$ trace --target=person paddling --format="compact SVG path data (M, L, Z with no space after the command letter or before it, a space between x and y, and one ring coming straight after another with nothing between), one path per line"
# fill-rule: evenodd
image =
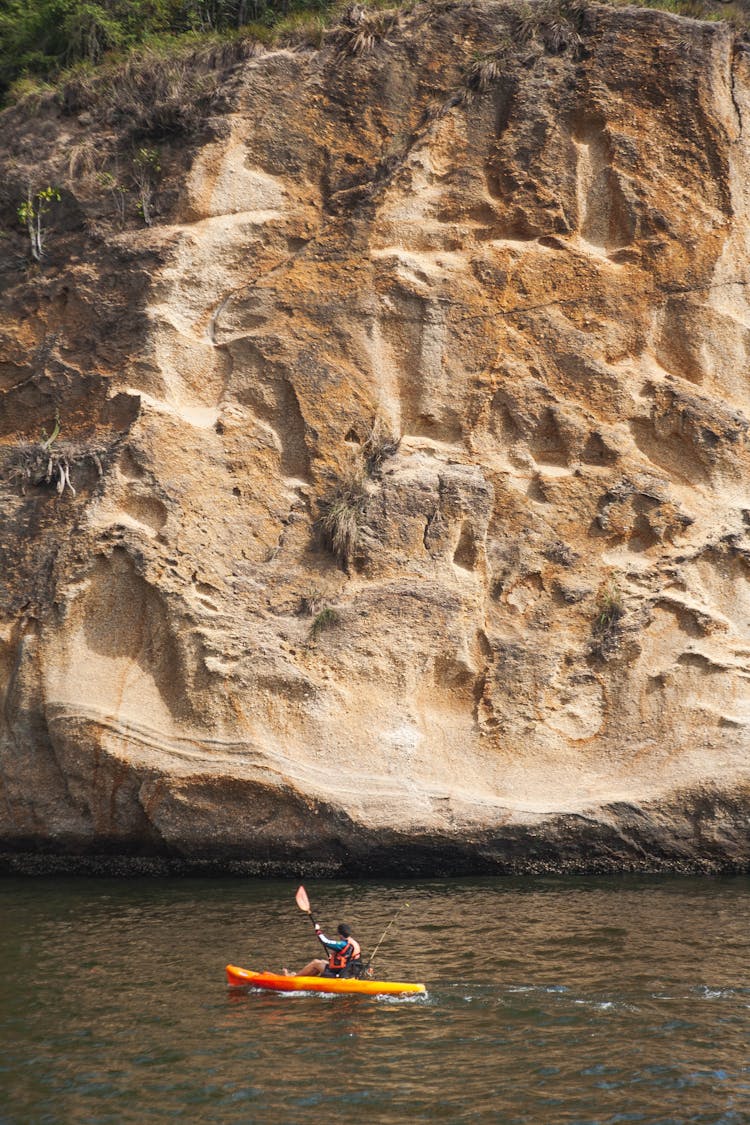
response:
M327 959L313 959L301 970L294 974L285 968L281 972L286 976L316 976L346 978L360 978L365 970L361 957L361 946L352 936L351 927L342 922L336 929L340 939L330 939L324 935L319 924L313 920L316 936L323 945L328 955Z

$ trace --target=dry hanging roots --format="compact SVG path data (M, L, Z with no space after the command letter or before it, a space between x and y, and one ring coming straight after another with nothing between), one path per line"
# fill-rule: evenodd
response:
M67 487L75 497L76 491L70 478L71 467L89 460L94 464L100 477L103 471L98 451L82 449L68 443L53 450L47 447L47 443L25 443L17 447L10 459L8 467L8 479L19 481L24 494L28 485L54 487L60 497Z

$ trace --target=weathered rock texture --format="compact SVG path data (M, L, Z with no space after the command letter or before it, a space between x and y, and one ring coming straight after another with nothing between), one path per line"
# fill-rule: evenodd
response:
M730 28L633 9L594 8L562 45L541 19L530 40L508 7L494 4L422 7L379 26L381 39L358 58L332 42L319 51L274 51L244 63L233 79L234 99L200 144L164 143L156 225L117 230L95 175L67 173L71 147L107 150L113 134L93 116L6 113L6 151L17 182L64 184L42 272L19 269L20 233L4 239L0 441L5 463L0 534L0 833L5 853L114 854L246 862L248 870L499 870L744 867L750 855L750 638L748 428L750 333L750 71ZM58 408L76 496L10 476L19 441L36 441ZM358 530L339 561L323 543L317 521L344 485Z

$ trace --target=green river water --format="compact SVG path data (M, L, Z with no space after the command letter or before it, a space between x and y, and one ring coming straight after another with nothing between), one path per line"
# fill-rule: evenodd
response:
M300 968L317 951L310 926L294 905L294 881L30 879L0 880L0 1122L5 1125L171 1121L283 1125L337 1123L465 1122L510 1125L603 1125L624 1122L750 1124L750 879L489 879L357 884L309 882L306 889L328 931L348 920L366 951L371 950L394 911L409 902L379 953L378 977L426 982L428 996L405 999L233 993L225 987L225 963L260 969Z

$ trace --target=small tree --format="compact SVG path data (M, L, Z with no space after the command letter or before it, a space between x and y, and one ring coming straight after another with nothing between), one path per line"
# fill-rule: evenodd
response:
M133 169L132 174L139 198L137 209L147 227L151 225L153 215L152 210L158 180L161 172L160 157L158 149L152 148L140 148L133 159Z
M44 219L51 209L55 202L59 202L61 198L59 190L55 187L49 186L34 193L29 185L27 198L17 209L19 221L26 226L29 238L32 258L38 262L42 261L47 232Z
M113 171L101 171L97 177L99 185L110 195L117 223L120 228L125 227L127 206L127 192L121 181L117 163L115 163Z

